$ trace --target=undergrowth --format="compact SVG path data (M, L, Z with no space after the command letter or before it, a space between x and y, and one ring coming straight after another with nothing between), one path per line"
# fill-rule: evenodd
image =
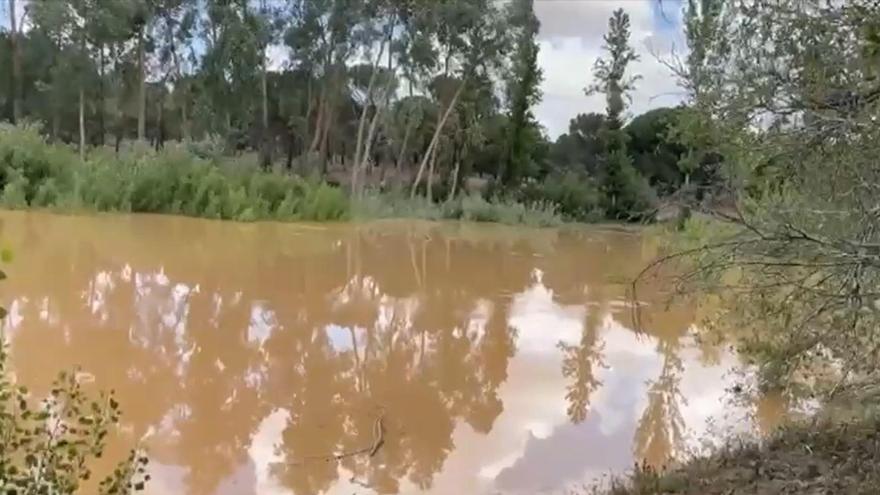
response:
M541 202L522 203L511 199L497 198L489 201L477 195L463 196L440 203L432 203L421 197L412 198L402 193L381 193L369 192L363 196L353 201L353 217L359 219L410 218L429 220L459 220L475 222L486 222L537 227L548 227L560 225L565 222L553 204Z
M609 495L722 495L746 493L762 495L781 494L809 494L830 493L863 494L876 493L880 482L880 469L876 461L880 447L880 421L874 412L866 415L841 421L818 416L810 421L786 426L762 441L731 441L712 455L694 458L678 467L661 472L648 467L637 467L628 478L614 480L607 489L596 489L585 493Z
M346 219L350 212L349 200L341 190L321 182L305 180L293 175L262 171L257 168L238 166L231 162L220 159L201 158L183 149L169 149L157 152L133 152L118 155L99 151L92 153L83 162L68 146L48 144L32 127L0 127L0 206L11 209L40 208L71 210L178 214L202 217L245 221L262 220L307 220L322 221Z
M349 219L413 218L431 220L459 220L543 227L561 225L568 217L558 203L530 198L497 197L490 201L478 196L463 196L443 202L431 202L422 197L412 198L406 193L369 191L361 197L351 199L343 190L316 179L305 179L288 173L264 171L247 161L208 152L194 152L191 146L170 147L155 152L142 145L118 154L102 148L92 150L83 161L69 145L47 143L34 126L0 126L0 207L10 209L40 208L61 211L90 211L176 214L226 220L329 221Z

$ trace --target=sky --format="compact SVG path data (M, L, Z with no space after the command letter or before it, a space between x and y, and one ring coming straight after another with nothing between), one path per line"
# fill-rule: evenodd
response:
M585 96L584 89L592 80L591 70L593 63L602 53L603 36L607 30L608 19L615 9L622 8L629 14L631 21L631 43L641 59L631 65L630 74L638 74L643 78L637 82L628 113L632 117L653 108L676 105L683 96L669 70L658 59L668 59L674 51L680 55L685 48L681 28L681 0L535 0L536 15L541 23L539 63L544 72L543 100L535 110L536 117L552 139L567 131L569 120L579 113L604 112L605 103L602 95Z

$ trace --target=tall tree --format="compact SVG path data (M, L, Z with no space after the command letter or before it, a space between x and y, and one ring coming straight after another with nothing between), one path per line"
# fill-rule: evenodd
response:
M146 79L147 75L147 53L150 40L148 39L149 29L155 6L152 0L137 0L132 18L132 25L136 38L137 72L137 139L142 142L146 137L146 117L147 95Z
M458 82L454 91L446 102L442 102L443 110L438 113L438 118L433 135L424 154L411 189L411 196L415 196L419 183L427 169L428 185L433 181L433 166L428 169L428 164L434 164L436 150L440 143L440 138L447 123L463 93L476 76L480 76L497 67L506 39L504 35L504 25L498 12L499 6L490 0L453 0L436 4L436 10L427 14L434 16L435 28L434 37L439 46L433 59L435 68L446 79L453 75L457 76Z
M630 33L630 17L623 9L616 9L608 21L608 31L603 37L604 42L602 49L606 52L606 56L597 58L593 66L593 74L594 82L585 89L586 95L604 94L606 99L607 126L612 129L618 129L622 126L627 96L633 89L640 76L627 76L628 65L640 59L629 43Z
M727 42L721 29L724 4L722 0L689 0L684 11L684 32L688 48L688 54L684 64L671 65L680 85L685 89L688 105L697 111L680 112L678 125L674 129L674 137L678 140L689 144L687 152L679 159L678 166L685 178L685 186L689 186L691 176L694 172L708 164L717 156L710 144L711 140L712 118L702 118L710 115L713 101L718 95L713 93L722 70L726 51L723 47ZM723 45L719 51L717 44Z
M543 78L543 74L537 63L539 48L537 41L540 24L534 12L534 0L514 0L510 7L510 26L516 34L515 49L512 54L512 65L507 86L507 93L509 117L506 159L500 163L497 178L504 183L509 184L517 181L525 168L529 159L529 147L525 140L528 126L533 123L534 117L530 109L541 100L540 86Z
M638 56L629 44L630 32L630 20L628 15L622 8L613 12L608 24L608 31L604 36L603 49L607 55L596 60L593 67L594 82L584 90L589 95L600 93L606 96L606 117L603 132L603 154L604 174L602 182L607 201L606 209L612 216L621 218L646 207L641 191L644 180L635 169L627 152L627 137L622 129L626 102L639 76L627 76L628 65L638 60Z
M9 38L10 52L12 63L12 67L10 73L10 95L12 110L12 122L15 123L19 121L22 115L21 102L22 75L21 58L19 43L20 31L20 26L18 26L18 14L16 8L16 0L8 0L8 11L10 26Z

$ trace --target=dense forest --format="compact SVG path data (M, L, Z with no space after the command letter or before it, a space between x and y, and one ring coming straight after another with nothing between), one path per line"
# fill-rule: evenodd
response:
M50 141L72 144L84 158L95 146L124 151L137 140L158 149L170 142L184 142L196 153L218 153L260 166L323 179L360 197L367 191L391 191L436 202L475 192L528 204L544 204L570 219L638 219L652 216L663 197L679 191L684 184L707 182L710 159L696 164L672 129L686 108L660 109L632 118L625 106L639 78L627 66L638 58L631 46L629 16L621 9L609 19L602 57L579 68L587 94L603 93L608 101L606 114L576 115L567 132L551 143L532 110L541 99L542 72L537 62L539 25L532 0L310 0L306 1L248 0L215 1L187 0L76 0L52 2L5 1L8 24L0 34L0 73L9 75L0 85L0 116L13 123L35 122Z

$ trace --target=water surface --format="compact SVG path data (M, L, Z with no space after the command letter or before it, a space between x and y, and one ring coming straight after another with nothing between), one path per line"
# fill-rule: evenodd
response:
M115 389L124 409L123 428L107 457L122 455L124 447L140 442L150 450L152 477L146 493L217 494L420 494L559 493L609 472L621 472L639 461L661 466L683 453L704 435L708 419L723 411L727 373L736 362L721 349L696 342L696 317L690 304L667 306L662 280L649 281L639 292L638 326L628 293L630 280L657 252L657 241L641 233L607 229L533 230L486 225L385 222L357 225L237 224L176 217L104 215L86 217L0 212L0 236L17 254L0 289L10 314L5 324L17 374L36 394L45 393L57 370L78 365L98 387ZM768 428L778 414L773 405L757 406L755 427ZM375 452L330 459L334 454L373 449L380 417L383 443Z

